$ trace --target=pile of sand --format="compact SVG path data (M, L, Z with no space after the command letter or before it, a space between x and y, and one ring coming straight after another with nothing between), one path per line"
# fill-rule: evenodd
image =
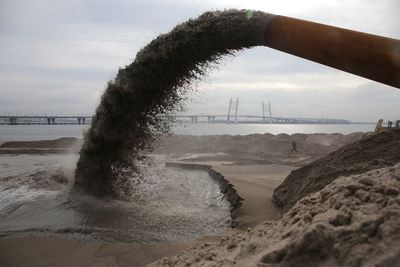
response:
M361 138L366 134L360 133L355 133L347 135L339 134L295 134L291 135L283 134L274 135L267 133L265 134L254 134L241 136L223 135L198 136L178 135L172 135L164 137L161 141L156 152L164 154L173 154L178 155L187 154L222 153L217 158L214 154L212 157L203 156L196 159L197 161L204 160L210 160L235 161L248 164L253 163L269 164L273 163L293 165L297 163L303 165L327 154L349 143ZM292 147L292 142L296 142L298 153L291 153Z
M329 153L349 143L361 138L366 134L360 133L354 133L346 135L340 134L325 134L321 133L313 134L295 134L291 135L283 134L274 135L268 133L264 134L255 134L239 136L225 135L194 136L186 135L166 135L160 139L156 147L155 153L174 155L197 154L204 154L196 157L195 161L204 161L211 160L230 161L247 164L266 164L275 163L292 165L297 163L303 165ZM6 142L0 145L0 153L34 153L53 152L57 153L62 152L79 152L84 140L69 137L52 140L28 141L14 141ZM292 146L292 142L296 142L298 153L291 153ZM207 156L206 153L210 154L217 153L221 154ZM193 161L193 157L189 160Z
M66 137L62 138L51 140L28 141L14 141L4 142L4 143L0 145L0 148L70 148L76 146L76 145L80 145L81 141L80 139L72 137Z
M400 164L397 165L337 179L320 191L302 199L278 221L267 222L245 232L235 234L224 238L219 242L201 243L175 256L161 259L149 266L229 266L234 264L238 266L318 266L322 265L327 266L399 266L400 262Z
M305 143L316 144L318 144L324 146L331 146L339 148L343 145L351 143L359 139L363 134L359 132L355 132L347 135L345 135L338 133L331 134L321 133L307 134L309 135L301 134L296 134L292 136L297 136L299 135L303 137L306 136Z
M27 141L11 141L0 144L0 154L17 154L24 153L22 154L48 153L52 153L73 152L78 153L82 145L82 140L77 138L71 137L62 138L51 140Z
M284 210L291 208L297 201L303 197L320 190L338 177L365 172L369 170L390 166L400 161L400 130L394 130L374 135L367 135L362 139L351 144L343 147L326 156L303 167L295 170L287 177L283 183L274 190L273 201L276 206Z
M400 131L394 130L376 135L369 135L328 155L327 156L291 173L282 185L277 188L274 195L276 204L288 211L278 221L268 221L251 229L225 237L218 242L201 243L173 257L166 257L150 265L153 266L322 266L398 266L400 262L400 155ZM319 135L308 135L303 139L298 136L297 142L310 142L326 146L330 146L337 143L340 136L329 135L324 138ZM280 135L274 138L286 140L287 136Z
M361 133L353 133L348 135L338 134L324 134L320 133L314 134L292 134L294 135L282 134L274 135L266 133L264 134L238 135L235 136L229 135L190 136L186 135L171 135L165 138L158 149L160 152L167 153L216 153L216 152L245 154L266 153L270 155L285 155L290 154L292 147L292 142L296 142L299 153L306 155L325 154L333 151L344 145L359 139L365 134Z

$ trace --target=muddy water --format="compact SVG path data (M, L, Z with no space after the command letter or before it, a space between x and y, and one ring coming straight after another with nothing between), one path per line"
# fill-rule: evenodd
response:
M0 235L58 234L82 238L97 239L110 241L143 242L161 242L191 240L200 236L217 234L229 228L230 220L229 203L224 199L219 187L206 172L167 168L155 159L151 165L146 168L147 175L152 182L147 182L139 185L140 193L133 199L118 200L105 198L99 198L81 193L70 189L73 181L69 180L73 175L72 171L79 155L71 154L53 154L51 155L0 155Z

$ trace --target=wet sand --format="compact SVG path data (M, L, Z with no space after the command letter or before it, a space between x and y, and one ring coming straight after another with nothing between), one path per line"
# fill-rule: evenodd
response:
M220 240L221 236L204 237L196 241L184 243L152 244L124 243L119 242L113 243L79 240L55 236L42 237L32 236L24 237L0 238L0 266L142 266L165 256L173 255L194 245L198 242ZM281 165L236 166L214 161L203 162L212 165L214 169L224 175L235 187L244 200L237 214L237 219L239 223L238 229L229 230L225 235L253 226L265 220L274 220L280 216L271 203L273 189L283 180L294 167Z
M157 153L167 154L169 161L210 165L215 170L223 175L232 184L244 200L237 214L238 227L227 231L219 236L206 237L190 242L182 243L149 244L110 242L77 239L72 236L9 236L0 238L0 266L142 266L165 256L170 256L204 241L215 243L220 242L221 238L236 233L240 233L265 221L276 220L280 218L280 214L272 203L273 189L279 185L292 170L334 150L355 138L360 138L362 134L344 136L336 134L330 135L323 134L317 135L272 135L267 134L238 137L222 136L197 137L183 136L172 137ZM298 143L299 153L294 155L290 154L290 147L293 140Z
M239 223L238 227L242 229L255 226L257 224L266 220L275 220L280 217L280 213L274 206L272 202L272 197L273 191L295 167L284 165L269 165L247 166L230 166L214 164L212 165L215 170L223 174L230 183L234 185L239 194L243 198L242 207L238 209L237 218Z
M164 256L175 254L193 244L191 243L171 243L167 245L151 245L132 243L103 243L92 241L82 241L71 239L50 236L48 237L32 237L0 238L0 266L69 266L142 266Z

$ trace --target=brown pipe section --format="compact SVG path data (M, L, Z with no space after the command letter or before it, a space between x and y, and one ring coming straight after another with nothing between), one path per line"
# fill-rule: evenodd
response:
M338 69L395 87L400 88L400 40L393 39L335 27L282 16L274 16L270 21L265 29L264 36L265 45L272 48L304 58Z

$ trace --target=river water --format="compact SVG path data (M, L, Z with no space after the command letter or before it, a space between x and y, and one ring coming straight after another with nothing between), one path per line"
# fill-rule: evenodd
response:
M212 124L200 123L198 124L180 124L172 127L172 132L176 134L195 135L221 135L225 134L236 135L243 135L259 133L260 134L266 133L277 134L284 133L288 134L301 133L337 133L348 134L354 132L369 132L374 130L375 125L369 124L346 124L342 125L338 124L254 124ZM54 139L64 137L74 137L81 138L83 133L89 126L87 125L0 125L0 141L17 140L39 140Z

